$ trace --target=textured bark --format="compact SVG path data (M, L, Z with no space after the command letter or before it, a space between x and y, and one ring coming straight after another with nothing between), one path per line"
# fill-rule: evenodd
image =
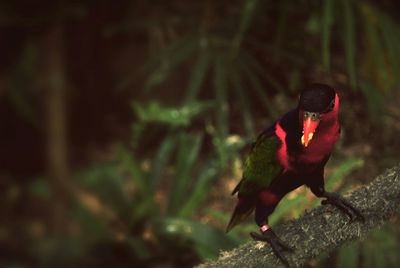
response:
M274 230L280 238L288 244L295 248L295 253L285 255L292 267L301 267L307 261L315 257L324 252L329 252L339 247L349 241L355 240L360 238L374 228L382 225L394 214L399 212L400 204L400 165L385 172L369 184L358 189L344 197L364 214L365 222L350 222L348 217L337 209L329 205L324 206L320 206L307 213L300 218L275 227ZM208 267L282 267L281 263L273 254L270 247L261 242L249 242L239 247L227 252L222 252L220 257L215 261L207 262L199 266L203 268Z

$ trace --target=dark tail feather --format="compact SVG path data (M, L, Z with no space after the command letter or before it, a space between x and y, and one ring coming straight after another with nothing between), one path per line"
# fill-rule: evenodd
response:
M255 207L254 202L253 202L249 200L239 199L232 216L226 229L226 233L228 233L231 229L244 220L251 214Z
M242 182L244 180L242 179L236 186L232 192L231 195L235 195L239 190Z

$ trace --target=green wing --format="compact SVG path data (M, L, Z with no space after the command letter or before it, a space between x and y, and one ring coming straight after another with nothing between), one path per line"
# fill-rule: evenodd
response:
M261 191L270 185L274 179L282 173L283 169L277 159L277 152L281 145L279 138L272 131L261 133L254 144L245 162L243 169L243 178L235 188L232 194L238 193L239 199L225 232L228 232L235 226L249 216L252 212L255 206L258 194Z
M239 197L250 197L256 194L264 188L268 187L271 183L283 170L277 159L277 152L281 145L281 142L278 137L272 134L261 133L253 145L253 146L244 164L243 171L243 177L237 188Z

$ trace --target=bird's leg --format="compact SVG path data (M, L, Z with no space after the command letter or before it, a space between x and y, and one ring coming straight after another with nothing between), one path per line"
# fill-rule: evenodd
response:
M326 192L323 185L321 186L322 185L315 187L311 187L311 191L318 197L323 197L327 198L320 203L323 205L330 204L337 207L338 208L347 215L349 216L352 221L358 219L364 222L364 218L362 214L356 208L340 195L338 193L330 192Z
M264 204L267 202L258 202L256 206L255 213L255 220L258 226L260 226L260 233L252 232L250 234L253 239L257 241L262 241L266 242L270 245L273 252L281 261L286 267L289 267L289 264L285 257L284 258L283 252L293 252L293 250L282 241L272 230L267 224L268 222L268 217L273 211L277 204L278 204L279 200L272 202L270 201L268 205Z
M289 263L283 255L284 250L285 251L289 252L293 252L293 249L286 245L272 230L267 224L264 225L260 227L261 234L255 232L251 232L250 234L254 240L267 242L271 247L271 248L274 253L281 261L286 267L289 267Z
M352 221L358 219L362 221L364 221L364 216L360 213L358 209L357 209L345 199L343 197L336 193L332 192L325 192L323 197L327 198L320 203L323 205L330 204L337 207L338 208L342 211L349 216Z

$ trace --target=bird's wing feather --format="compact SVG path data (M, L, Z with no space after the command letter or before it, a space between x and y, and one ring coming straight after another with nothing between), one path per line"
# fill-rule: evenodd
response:
M239 199L226 230L228 232L236 225L249 216L254 209L259 192L268 187L272 182L283 170L277 159L277 152L281 145L279 138L275 135L274 128L270 128L259 135L257 139L253 144L250 152L245 162L243 170L243 178L235 188L232 194L238 193Z
M274 132L262 132L259 136L253 146L244 164L243 171L243 177L238 190L239 197L246 197L255 195L263 189L267 188L277 176L281 173L283 169L277 158L277 152L281 146L281 142Z

